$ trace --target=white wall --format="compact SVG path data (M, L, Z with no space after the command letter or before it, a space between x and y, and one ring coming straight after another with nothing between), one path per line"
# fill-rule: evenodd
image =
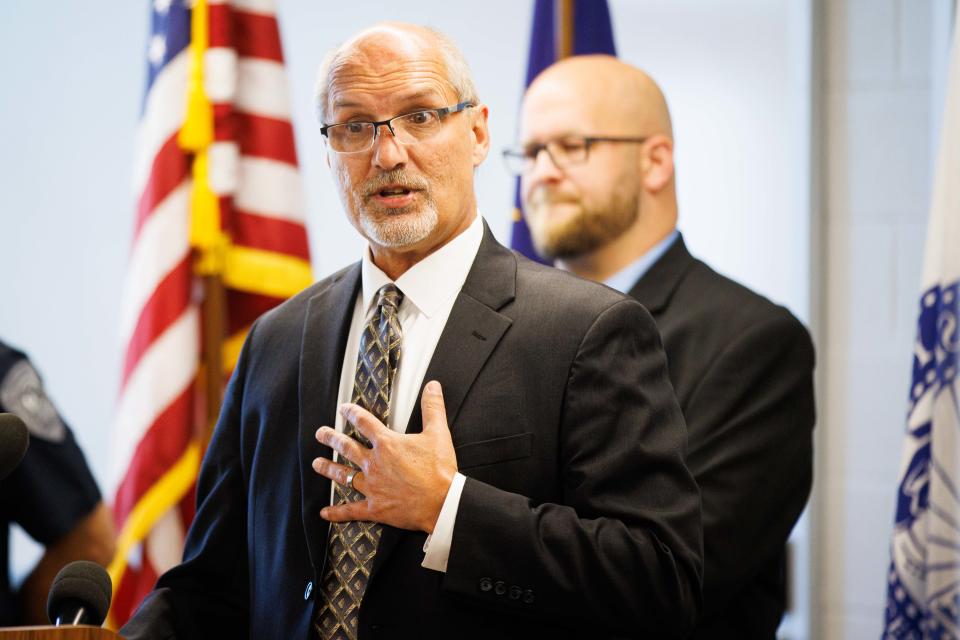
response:
M647 69L662 86L674 119L680 224L691 249L719 270L787 306L804 321L809 321L809 163L810 129L809 93L811 24L810 5L805 1L746 0L738 2L704 2L697 0L621 0L610 3L616 20L616 44L622 57Z
M820 518L815 611L819 638L878 638L882 629L889 544L902 443L927 215L945 71L950 0L823 0L821 29L825 52L821 86L816 87L822 101L822 161L824 268L821 361L818 491Z
M119 301L133 218L129 188L135 129L144 84L147 2L114 1L94 10L84 3L58 2L56 8L34 0L2 0L0 14L0 336L30 352L63 414L74 428L102 485L107 483L109 431L118 384L121 347L116 341ZM647 69L662 83L675 116L681 226L692 248L720 269L790 307L801 319L809 317L808 76L810 32L809 2L798 0L613 0L611 4L620 56ZM490 105L493 150L477 174L481 208L499 238L508 239L513 183L503 168L498 152L513 141L525 67L532 1L488 0L481 4L431 0L336 3L307 0L280 0L280 19L291 84L298 150L304 174L315 274L320 277L356 259L363 245L344 219L325 164L311 99L316 67L324 51L375 19L403 19L438 26L458 42L471 62L482 98Z
M136 2L112 2L110 7L94 10L86 3L63 2L52 5L28 0L0 1L0 338L26 349L35 361L60 409L75 429L99 480L106 478L110 420L118 388L120 351L116 336L120 293L133 219L130 191L133 138L143 93L148 12Z

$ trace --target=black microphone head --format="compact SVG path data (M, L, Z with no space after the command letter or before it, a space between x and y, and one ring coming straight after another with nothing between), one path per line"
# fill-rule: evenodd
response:
M29 443L28 429L22 420L16 415L8 413L0 413L0 481L17 467L26 453Z
M66 615L65 610L73 609L73 615L78 607L83 607L89 615L85 618L86 623L96 626L101 626L108 612L112 596L112 581L104 568L93 562L80 560L66 565L53 580L48 598L47 611L51 624L56 624L56 619Z

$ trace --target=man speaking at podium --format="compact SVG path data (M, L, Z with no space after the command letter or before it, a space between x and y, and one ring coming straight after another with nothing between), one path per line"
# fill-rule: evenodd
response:
M472 175L489 151L488 108L480 103L462 54L444 36L423 28L389 22L363 31L326 57L317 97L328 159L350 222L370 244L361 261L325 279L256 321L247 338L198 481L198 508L181 565L166 573L122 633L129 638L201 637L344 638L680 637L690 629L700 603L701 543L698 490L684 463L685 431L655 325L641 305L613 291L518 257L497 243L478 213Z

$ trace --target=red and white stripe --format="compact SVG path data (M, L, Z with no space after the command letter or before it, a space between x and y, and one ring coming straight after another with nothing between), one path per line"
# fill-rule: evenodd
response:
M177 144L177 135L185 119L189 48L165 65L151 86L138 134L132 180L137 198L134 236L121 310L120 337L125 348L114 445L116 496L114 510L120 528L137 503L182 455L191 440L196 419L196 395L200 353L201 313L194 296L193 254L189 244L191 159ZM205 59L204 85L215 111L215 143L209 150L211 186L219 197L224 225L234 245L267 250L309 260L304 221L304 205L290 118L291 111L273 0L209 0L210 37ZM191 499L186 508L176 508L156 526L153 534L131 554L111 611L114 622L122 624L150 588L156 576L178 559L184 529L193 513ZM243 331L258 315L280 301L262 294L228 290L229 332Z

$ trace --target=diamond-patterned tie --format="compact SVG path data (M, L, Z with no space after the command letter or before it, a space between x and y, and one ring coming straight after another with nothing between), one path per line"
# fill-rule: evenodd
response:
M382 528L380 524L369 522L331 523L328 544L327 567L321 584L322 594L321 608L316 621L316 630L320 638L326 640L356 640L358 633L358 612L371 570ZM394 284L386 284L379 290L376 306L367 320L360 341L360 348L351 402L368 410L386 424L389 418L391 387L398 366L401 349L401 329L397 312L404 296ZM334 483L334 504L363 500L362 494L350 488ZM369 446L369 442L347 422L343 432ZM340 462L349 466L355 466L344 457Z

